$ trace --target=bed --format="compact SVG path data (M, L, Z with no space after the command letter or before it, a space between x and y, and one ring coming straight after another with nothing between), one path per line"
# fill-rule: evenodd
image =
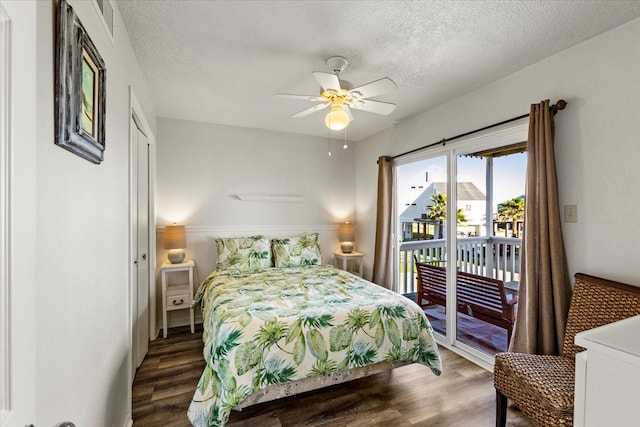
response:
M243 255L240 251L250 243L238 244L222 243L232 255L232 263L242 263L241 268L224 268L228 260L218 242L218 262L222 269L214 271L202 282L193 302L200 306L203 316L203 333L205 366L188 411L188 418L195 427L224 426L232 410L329 385L351 380L409 363L422 363L438 376L441 371L441 363L432 328L422 310L409 299L334 267L303 260L298 250L284 250L271 240L268 245L269 256L256 253L255 247ZM286 239L286 245L291 246L291 239ZM271 251L276 267L272 267Z

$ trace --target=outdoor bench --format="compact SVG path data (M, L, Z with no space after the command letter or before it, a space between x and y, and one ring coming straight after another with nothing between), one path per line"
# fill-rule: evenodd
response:
M457 300L457 311L506 329L507 333L507 343L510 340L515 320L515 306L518 300L516 295L508 300L505 290L504 281L469 273L457 271L457 284L456 288ZM418 275L418 282L417 303L422 307L438 304L446 307L446 268L416 261L415 263Z

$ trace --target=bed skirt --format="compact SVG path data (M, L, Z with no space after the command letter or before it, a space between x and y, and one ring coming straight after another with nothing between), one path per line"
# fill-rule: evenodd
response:
M332 373L332 374L314 377L309 377L285 383L273 385L255 392L249 396L243 401L231 409L239 411L250 406L315 390L352 381L407 365L414 362L396 362L384 361L373 364Z

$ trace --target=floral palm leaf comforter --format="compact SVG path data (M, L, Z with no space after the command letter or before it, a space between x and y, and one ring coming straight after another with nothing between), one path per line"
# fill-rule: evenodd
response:
M204 323L204 356L207 363L188 411L188 417L194 426L224 426L232 408L255 391L275 384L362 366L382 361L410 361L426 365L438 376L441 372L441 363L431 326L423 312L416 304L404 297L331 266L311 266L243 271L215 271L203 283L196 294L195 303L201 306Z

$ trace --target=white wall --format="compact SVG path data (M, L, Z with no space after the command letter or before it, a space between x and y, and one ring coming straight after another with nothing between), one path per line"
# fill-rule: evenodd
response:
M350 217L354 210L353 194L354 190L354 149L343 150L334 140L332 157L327 156L328 140L323 138L173 119L158 118L157 177L157 212L159 223L169 224L175 221L193 226L214 225L218 226L327 224ZM242 193L289 195L304 196L303 202L248 202L239 200L236 196Z
M373 252L375 237L375 213L377 173L376 158L381 155L395 155L449 137L529 112L530 104L546 99L568 101L567 109L556 115L556 160L558 171L560 205L578 204L578 223L563 224L563 229L570 273L583 272L640 285L640 273L637 268L640 243L637 233L637 214L640 210L638 162L640 158L640 81L637 74L640 69L640 20L636 20L569 49L508 77L402 122L394 128L356 143L356 218L360 227L359 247L366 252ZM371 276L372 257L367 257L365 275Z
M24 63L26 69L18 70L13 88L16 101L14 110L21 120L13 125L21 139L16 141L13 177L15 181L14 227L26 241L14 247L13 258L29 265L14 268L20 283L36 297L31 301L21 300L20 309L33 314L37 341L32 369L35 373L36 388L33 413L27 422L47 427L68 419L79 426L124 426L130 422L130 391L128 362L130 349L128 262L129 188L128 179L129 85L133 86L155 130L155 115L120 16L116 13L115 46L111 45L93 4L86 1L71 1L72 5L105 62L107 70L106 141L105 161L100 165L94 165L54 144L54 42L55 2L4 2L10 11L28 10L29 17L17 24L22 28L33 26L30 37L18 41L16 52L32 61ZM22 75L33 77L26 84ZM23 277L34 281L22 284Z
M339 222L355 218L355 179L353 146L344 151L339 141L333 141L332 156L328 156L328 139L284 133L165 118L157 118L157 149L156 210L159 226L175 223L187 225L187 257L195 259L200 281L215 268L213 237L261 234L271 237L298 235L305 232L320 232L323 263L332 262L332 253L338 246L336 226ZM302 201L288 202L258 201L241 201L236 195L247 194L302 196ZM157 259L158 266L166 259L166 252L162 248L162 235L159 231ZM163 315L158 309L158 320Z

